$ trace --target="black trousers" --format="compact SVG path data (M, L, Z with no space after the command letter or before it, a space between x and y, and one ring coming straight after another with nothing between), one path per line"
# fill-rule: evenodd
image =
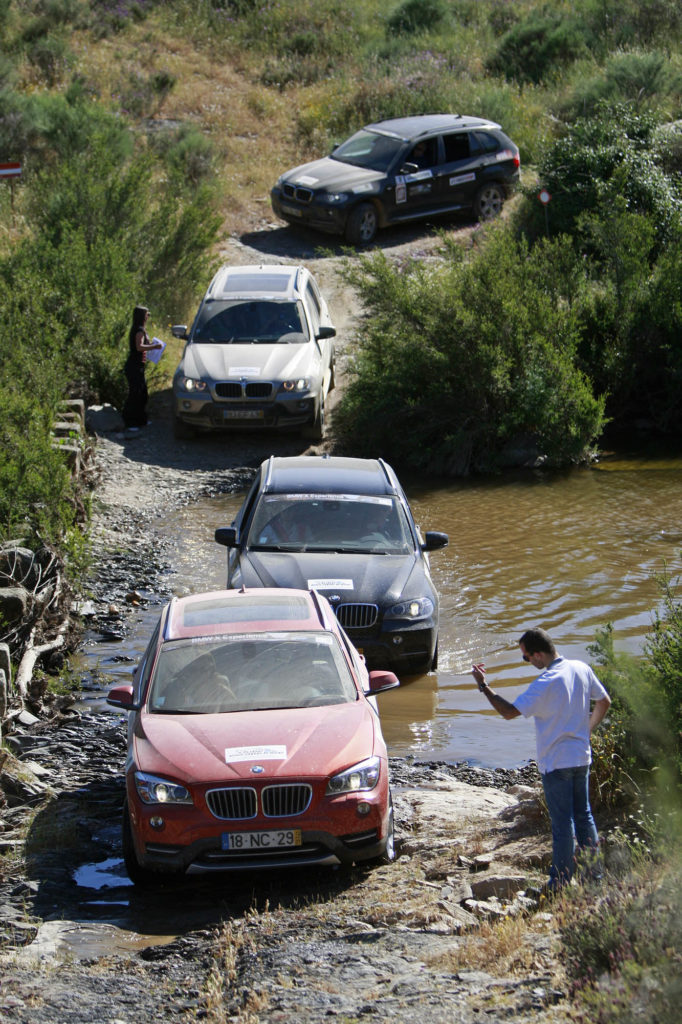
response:
M147 415L146 408L148 397L148 391L146 383L144 365L125 363L125 372L128 383L128 395L122 413L126 427L141 427L147 423Z

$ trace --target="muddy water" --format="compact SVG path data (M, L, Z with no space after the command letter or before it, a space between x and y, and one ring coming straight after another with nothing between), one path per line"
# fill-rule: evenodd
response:
M413 680L379 699L383 728L392 755L453 762L467 760L486 766L514 767L535 756L532 724L522 719L505 722L486 706L468 676L472 659L485 661L492 684L511 700L534 675L521 660L515 640L527 626L542 625L549 630L564 655L590 658L587 649L599 627L612 622L617 649L639 652L660 597L654 576L665 568L680 571L682 542L682 460L605 459L595 467L553 475L526 473L497 480L433 484L404 480L420 528L449 532L450 547L431 555L432 572L441 597L439 672ZM240 494L203 500L173 512L157 524L171 542L175 593L223 587L225 579L225 551L213 542L214 527L229 524L243 498ZM115 659L140 656L159 608L144 611L125 642L90 648L102 671L120 681L127 679L131 664Z

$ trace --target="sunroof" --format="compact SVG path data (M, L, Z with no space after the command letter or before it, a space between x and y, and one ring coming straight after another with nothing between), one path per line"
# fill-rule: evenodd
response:
M247 599L240 598L228 601L218 598L188 603L183 610L183 625L187 628L221 624L240 623L251 621L265 622L282 621L302 621L310 619L310 607L306 598L298 597L284 597L249 595Z
M225 293L235 293L239 294L250 293L261 293L272 294L288 292L291 275L287 274L243 274L228 276L224 290Z

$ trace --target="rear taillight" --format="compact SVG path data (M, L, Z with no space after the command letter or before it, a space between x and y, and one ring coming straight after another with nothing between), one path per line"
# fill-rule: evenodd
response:
M518 152L514 155L513 160L514 165L518 170L520 167L520 155Z

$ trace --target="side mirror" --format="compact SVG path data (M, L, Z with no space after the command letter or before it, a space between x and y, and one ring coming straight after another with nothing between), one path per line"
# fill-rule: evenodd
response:
M142 706L134 702L133 697L133 687L129 685L122 685L113 688L109 693L106 699L107 703L115 707L121 708L126 711L137 710Z
M174 337L179 338L185 340L187 339L187 325L173 325L171 328L171 332Z
M336 336L336 329L331 326L321 326L316 336L316 340L321 340L334 337Z
M228 548L232 548L237 546L237 529L233 527L223 527L215 530L214 538L217 543Z
M426 531L425 538L422 548L425 551L433 551L448 545L449 541L449 536L445 533L434 531Z
M408 162L401 167L400 172L402 174L413 174L419 172L419 167L416 163Z
M393 672L382 670L374 670L369 673L369 691L365 691L368 696L400 686L398 678Z

